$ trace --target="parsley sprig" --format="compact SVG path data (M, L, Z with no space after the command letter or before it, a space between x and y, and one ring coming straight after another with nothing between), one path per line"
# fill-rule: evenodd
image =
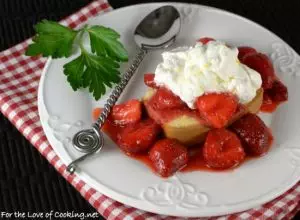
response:
M92 93L95 99L98 100L106 91L106 87L112 87L113 84L120 81L119 63L128 61L128 54L125 48L119 41L120 35L115 31L113 29L98 25L88 26L87 25L77 31L53 21L43 20L35 26L36 35L33 39L33 43L29 45L25 54L28 56L34 56L41 55L45 57L51 56L53 58L69 57L72 53L73 47L76 46L80 48L80 55L68 63L63 66L63 71L67 78L67 79L74 91L78 90L80 88L88 88L90 93ZM86 32L90 39L91 53L87 51L82 42L82 37Z

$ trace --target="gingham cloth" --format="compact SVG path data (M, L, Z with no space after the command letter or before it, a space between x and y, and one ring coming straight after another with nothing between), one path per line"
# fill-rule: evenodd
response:
M39 118L37 104L37 92L39 81L46 59L39 57L28 57L23 55L27 47L31 40L29 39L11 48L0 53L0 110L16 127L37 149L81 194L101 215L108 219L115 219L119 220L124 219L140 220L145 219L183 219L179 218L158 215L133 208L122 204L102 194L89 186L75 175L71 175L66 171L66 167L54 151L47 140L40 123ZM259 207L243 212L231 215L204 219L291 219L300 209L300 182L284 194L272 201ZM102 14L112 9L106 0L97 0L84 7L76 13L64 19L61 23L69 26L73 28L86 21L88 18Z

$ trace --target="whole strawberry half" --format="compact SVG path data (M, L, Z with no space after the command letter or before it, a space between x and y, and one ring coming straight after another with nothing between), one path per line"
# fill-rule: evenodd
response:
M238 51L239 51L238 55L238 59L242 62L244 57L249 54L257 53L257 52L254 48L245 46L241 46L243 47L238 47Z
M254 155L259 156L265 154L269 149L273 139L272 134L271 134L269 129L268 128L265 124L257 115L249 113L238 120L231 125L231 129L238 135L242 142L244 147L245 151L251 155Z
M169 109L180 108L185 106L185 103L177 96L174 93L168 89L164 87L159 87L156 92L150 100L149 102L155 109L160 110Z
M155 76L155 74L153 73L148 73L144 74L144 81L145 85L147 85L149 87L154 88L158 88L158 87L155 82L154 80Z
M259 53L252 53L245 55L242 60L242 63L246 65L252 69L255 70L261 75L262 79L262 86L264 89L268 89L271 88L273 83L275 79L275 74L273 66L269 58L265 54Z
M203 155L204 159L209 167L220 169L225 169L233 167L239 165L243 161L245 157L245 153L241 143L238 137L232 132L224 128L214 129L209 132L206 139L205 143L203 147Z
M287 101L288 99L288 90L286 86L280 81L279 80L275 80L271 88L265 91L271 99L272 101L276 102L280 102Z
M133 123L135 123L141 120L142 112L142 106L140 101L136 99L133 99L123 103L113 106L113 107L109 116L108 115L108 120L112 123L116 124L117 125L125 125ZM100 115L102 111L102 108L95 108L93 111L93 120L97 120Z
M117 142L120 148L126 152L129 153L141 153L146 151L153 145L157 138L157 137L161 130L160 126L157 124L151 119L147 119L131 125L127 125L118 135L117 138Z
M196 104L197 104L197 108L199 111L204 120L206 120L208 124L215 128L221 128L227 125L227 124L234 115L236 111L238 106L238 102L237 98L233 95L228 93L208 93L198 97Z
M149 157L153 164L153 166L155 170L160 176L164 177L168 177L170 176L183 167L187 164L188 160L188 152L185 146L181 145L177 140L171 139L166 139L168 138L157 141L155 144L151 149L149 153Z

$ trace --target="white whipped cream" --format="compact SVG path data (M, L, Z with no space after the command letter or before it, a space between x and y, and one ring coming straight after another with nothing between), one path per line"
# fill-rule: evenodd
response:
M216 92L230 92L236 95L241 103L249 103L256 95L256 91L261 87L262 81L260 74L257 72L240 63L238 59L238 48L229 48L224 43L217 41L211 41L205 45L199 42L193 47L183 47L167 52L162 52L163 62L158 65L155 72L155 76L154 80L157 85L165 86L178 96L191 108L195 108L195 102L197 98L205 93Z

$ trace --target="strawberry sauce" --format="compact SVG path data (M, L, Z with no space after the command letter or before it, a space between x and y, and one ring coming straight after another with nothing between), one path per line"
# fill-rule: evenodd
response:
M237 166L232 168L226 169L218 169L210 168L206 163L204 160L202 153L202 147L190 147L188 150L190 158L186 166L182 168L179 172L192 172L196 171L213 172L229 172L238 167L240 166ZM148 155L148 152L141 154L129 154L121 150L125 155L142 163L149 168L152 172L156 173L153 164ZM260 157L258 156L246 156L244 162ZM112 136L117 136L112 134L108 136L110 136L113 140Z
M218 172L231 171L239 166L239 165L228 169L214 168L208 166L204 159L203 154L203 144L199 144L194 146L188 147L188 151L189 159L187 165L178 171L181 172L190 172L197 171L214 172ZM127 126L121 125L117 125L111 122L111 117L105 123L103 127L102 126L102 131L106 133L119 147L119 143L120 135L128 125ZM149 150L142 153L137 153L139 154L125 152L121 147L118 148L126 155L134 159L139 161L144 164L148 167L156 174L156 172L153 163L149 157ZM97 108L93 110L93 117L95 121L101 112L101 109ZM274 102L270 103L269 101L266 106L269 108L262 107L263 110L269 110L274 104ZM251 156L247 155L244 160L244 162L257 157L258 156ZM171 117L172 119L172 114L168 114L170 115L166 115L165 119ZM141 118L145 120L150 116L146 116ZM161 112L166 112L170 113L170 111L166 110ZM159 139L163 139L164 137L160 135ZM273 138L269 140L270 146ZM191 114L191 112L188 113ZM275 107L276 109L276 104Z
M274 112L281 103L282 102L274 102L270 103L263 103L260 109L261 112L270 113Z
M200 171L215 172L222 171L226 171L224 170L220 170L209 168L205 162L202 155L202 148L200 147L197 148L197 150L194 146L193 148L189 148L188 151L190 156L189 161L185 167L180 170L180 172L185 172ZM128 156L134 159L139 161L144 164L148 167L155 173L154 169L153 164L149 158L147 153L143 154L137 155L131 155L125 154Z
M193 147L189 148L189 154L190 158L188 164L180 171L183 172L200 171L214 171L214 170L208 167L204 160L202 152L202 146L200 147Z
M189 161L188 161L187 165L180 170L180 172L206 171L207 172L219 172L230 171L238 167L238 166L232 168L226 169L217 169L209 167L205 161L203 157L203 148L202 144L200 144L188 148ZM118 146L118 135L123 131L125 127L119 126L117 126L107 121L103 127L102 129ZM143 153L137 154L131 154L124 151L120 148L119 148L125 155L139 161L144 164L148 167L155 173L156 173L152 162L149 157L148 151ZM252 159L260 157L261 156L251 156L247 155L244 161L244 162ZM96 119L99 114L98 110L95 110L94 114L93 115ZM269 140L269 146L271 146L273 141L273 137L271 136Z
M262 112L271 113L275 111L280 104L288 100L288 90L286 86L278 79L276 79L273 83L272 87L271 88L264 91L263 103L260 109Z
M251 156L247 155L245 158L244 162L240 164L237 166L227 169L217 169L209 167L204 160L202 153L202 147L197 148L193 147L188 149L188 150L190 157L188 162L186 166L182 168L179 172L185 172L183 173L190 172L198 171L207 172L228 172L232 171L237 168L244 163L251 160L256 159L263 156ZM128 154L124 153L133 159L137 160L144 164L146 166L151 169L152 172L156 173L154 169L153 164L149 158L148 153L136 155Z
M225 171L227 170L223 170L219 169L220 170L209 168L205 162L202 155L202 147L197 147L199 148L193 147L188 149L189 155L190 156L189 161L185 167L180 170L180 172L184 172L201 171L216 172L221 171ZM148 153L140 154L126 154L125 152L125 154L133 159L140 161L142 163L148 167L155 173L154 169L153 164L150 159L148 155Z
M202 146L193 146L195 147L190 147L188 148L189 160L188 164L182 169L181 168L180 172L203 171L225 171L223 170L213 169L208 167L203 158L202 151ZM120 126L116 126L111 123L108 120L103 127L102 130L106 134L118 145L118 134L119 134L123 131L124 127ZM144 164L148 167L154 172L154 167L149 157L148 152L147 152L140 154L130 154L125 152L121 149L119 148L125 155L139 161ZM99 110L95 109L93 113L93 118L95 119L99 116L100 112Z

